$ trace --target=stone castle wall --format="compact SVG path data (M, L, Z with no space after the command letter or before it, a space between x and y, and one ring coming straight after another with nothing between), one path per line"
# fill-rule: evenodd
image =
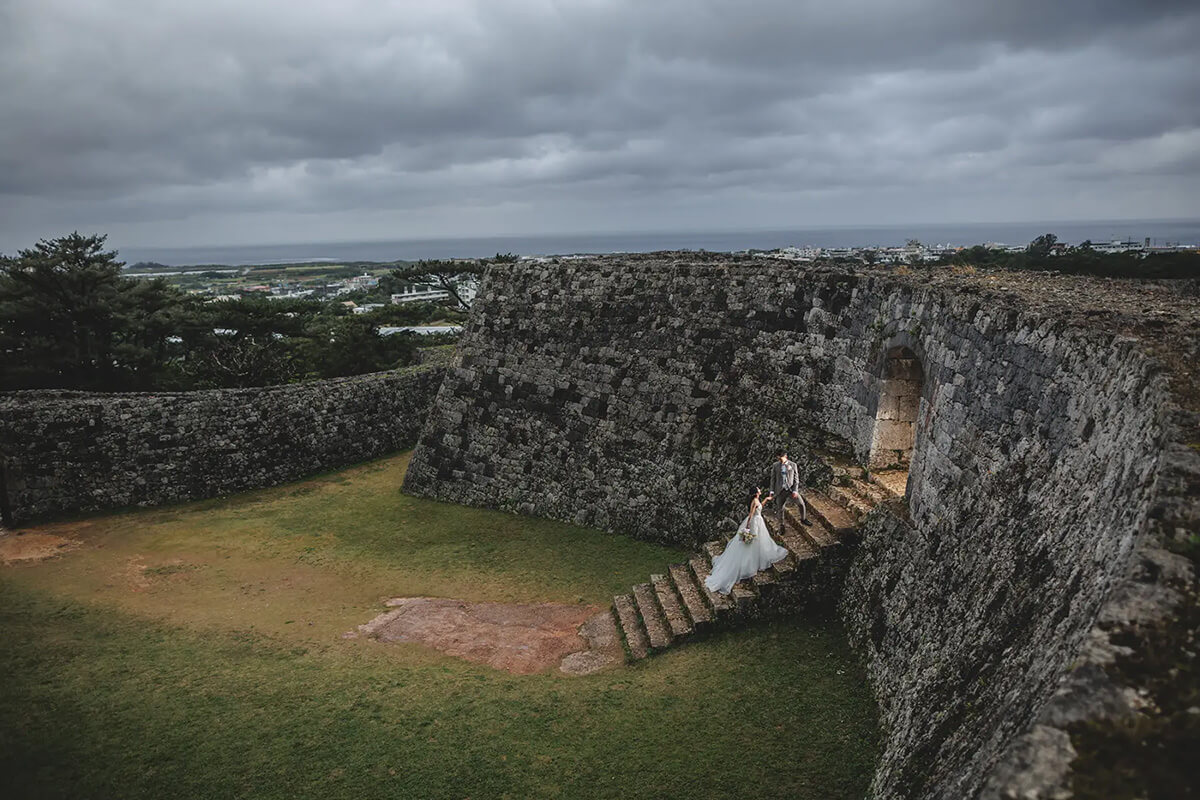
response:
M25 391L0 394L0 450L7 517L15 524L67 513L190 500L273 485L400 450L415 442L446 367L435 364L391 372L271 387L183 392L110 394L58 391Z
M522 511L674 543L702 542L725 517L739 512L746 485L764 480L775 447L784 443L800 455L816 446L837 446L820 428L844 435L844 420L860 410L846 387L859 378L852 366L857 343L824 335L834 316L829 307L845 307L856 288L836 275L805 287L812 297L797 302L797 289L765 273L731 271L725 264L646 270L587 263L513 268L478 296L460 347L460 363L450 369L406 479L406 490L447 500ZM801 466L819 469L802 457Z
M1095 629L1108 599L1123 592L1134 564L1145 561L1145 535L1171 433L1169 396L1160 369L1129 339L1074 325L969 280L948 285L876 271L852 272L689 256L687 260L603 259L494 269L477 298L456 366L450 369L409 469L405 488L414 493L564 519L682 545L710 538L714 529L739 513L743 486L760 480L776 446L785 445L815 484L827 479L812 452L841 449L866 464L877 436L877 416L888 420L886 355L899 347L922 365L908 501L911 519L875 517L848 576L841 611L852 639L867 657L888 738L873 787L874 797L972 797L1010 764Z

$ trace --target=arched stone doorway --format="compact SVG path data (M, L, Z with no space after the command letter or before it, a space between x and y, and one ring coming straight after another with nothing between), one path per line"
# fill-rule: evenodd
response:
M920 360L912 350L905 346L894 346L887 351L879 378L879 390L875 424L867 467L874 470L891 469L908 469L914 445L924 374Z

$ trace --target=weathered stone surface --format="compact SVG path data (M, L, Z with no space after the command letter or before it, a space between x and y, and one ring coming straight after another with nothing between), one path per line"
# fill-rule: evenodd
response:
M705 584L705 580L710 576L709 561L704 557L698 555L692 557L688 563L695 577L696 584L707 599L710 606L717 612L727 611L733 608L732 601L724 595L709 590Z
M1076 755L1068 734L1060 729L1039 725L1016 741L1011 750L1010 762L995 771L979 796L980 800L1068 800L1074 795L1069 786L1070 764Z
M621 595L614 597L613 606L617 614L623 636L630 655L635 660L645 658L649 653L650 643L645 631L639 619L632 595Z
M819 553L817 547L790 526L785 526L783 530L773 534L775 540L787 549L795 565L812 558L818 557Z
M853 271L691 255L586 260L496 268L486 280L463 341L461 366L449 372L413 460L405 488L418 494L534 513L691 547L742 518L746 485L763 482L776 445L785 444L811 488L829 483L833 471L813 454L833 450L865 464L882 442L904 455L901 422L913 434L904 509L867 515L865 538L847 575L842 611L847 630L868 661L885 728L885 747L871 793L878 798L972 798L1013 755L1089 641L1110 635L1096 627L1141 625L1162 617L1182 593L1170 587L1152 552L1195 533L1200 516L1194 363L1199 356L1196 309L1134 284L1032 275L959 275L947 270L904 277L881 270ZM909 380L920 366L921 386L911 423L913 394L886 382ZM1155 332L1169 329L1184 337L1160 348ZM886 362L896 350L912 352L911 364ZM1126 301L1154 319L1125 314ZM1182 390L1169 391L1165 362ZM707 575L707 564L692 560L698 579Z
M609 609L588 618L579 628L579 635L586 641L588 649L568 654L560 662L560 671L572 675L589 675L620 663L625 657L613 609Z
M870 480L890 495L894 499L902 499L907 493L908 470L883 470L881 471L873 471L870 475Z
M851 512L854 517L860 520L871 508L872 504L860 496L851 488L847 486L833 485L826 488L829 497Z
M874 482L850 478L847 486L872 507L882 504L896 497L893 493ZM898 496L903 497L903 489ZM897 471L888 471L889 474L893 474Z
M806 500L814 517L827 525L835 534L840 535L848 532L856 528L857 523L853 515L845 508L823 494L818 492L808 492L806 496Z
M752 606L758 595L751 581L744 580L734 584L730 592L730 596L739 612L744 613L750 611Z
M587 619L580 627L579 632L592 650L603 650L620 649L621 645L616 621L611 610L606 610Z
M579 676L593 674L613 665L617 660L611 655L602 651L587 650L568 654L561 660L560 671L570 675Z
M105 394L57 391L23 391L0 394L0 453L8 510L15 523L69 513L138 505L153 505L201 498L274 485L401 450L415 443L446 368L437 364L398 371L261 388L164 393Z
M783 577L794 570L796 562L789 548L789 554L784 558L772 564L771 568L777 577ZM778 537L774 537L779 544L785 545Z
M671 644L672 634L657 604L653 589L649 583L633 586L633 595L651 646L655 649L663 649Z
M751 581L756 589L761 592L767 587L776 583L776 579L772 569L768 568L759 572L752 576Z
M801 522L800 518L790 507L786 512L785 528L796 533L808 541L821 552L840 544L842 536L830 528L819 518L812 518L807 525ZM864 509L864 516L872 507L868 505ZM857 523L849 530L857 530Z
M392 609L359 627L360 633L387 642L414 642L430 646L448 654L518 674L528 674L542 671L559 664L567 654L584 651L588 646L579 633L579 626L599 611L592 605L472 603L446 598L411 597L391 599L387 603ZM577 669L585 665L572 664Z
M673 638L678 638L686 636L693 632L693 627L683 610L678 596L670 582L662 575L651 575L651 583L654 591Z
M669 568L669 574L683 602L685 608L692 623L698 627L712 622L712 614L701 598L701 590L697 587L692 574L684 564L672 564Z

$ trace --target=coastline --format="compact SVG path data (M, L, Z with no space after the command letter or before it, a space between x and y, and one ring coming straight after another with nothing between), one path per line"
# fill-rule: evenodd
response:
M170 266L259 266L277 264L388 263L426 259L481 258L509 252L529 256L638 253L672 250L698 250L726 252L787 247L896 247L914 238L931 245L968 246L992 242L1009 245L1024 245L1040 234L1054 233L1065 243L1108 242L1117 239L1141 242L1148 238L1154 246L1175 242L1200 245L1200 220L1178 220L1029 222L836 227L799 227L789 230L656 232L438 238L385 241L362 241L186 247L145 247L110 238L109 245L118 250L125 263L152 262Z

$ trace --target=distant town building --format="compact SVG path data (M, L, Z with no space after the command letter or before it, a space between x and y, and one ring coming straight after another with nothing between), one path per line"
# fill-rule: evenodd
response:
M367 273L347 279L344 285L348 291L353 291L366 290L374 287L378 285L379 279L377 276L373 276L368 273Z
M811 261L821 256L822 252L822 248L812 247L785 247L780 249L775 255L775 257L787 260L804 261Z
M421 335L458 334L462 332L463 327L459 325L429 325L423 326L420 325L416 326L379 326L379 335L385 336L403 332Z
M456 289L466 305L470 306L478 292L479 285L478 281L474 276L469 278L456 284Z
M391 294L391 304L397 304L416 302L441 301L450 298L449 293L430 284L407 284L402 287L400 292Z

